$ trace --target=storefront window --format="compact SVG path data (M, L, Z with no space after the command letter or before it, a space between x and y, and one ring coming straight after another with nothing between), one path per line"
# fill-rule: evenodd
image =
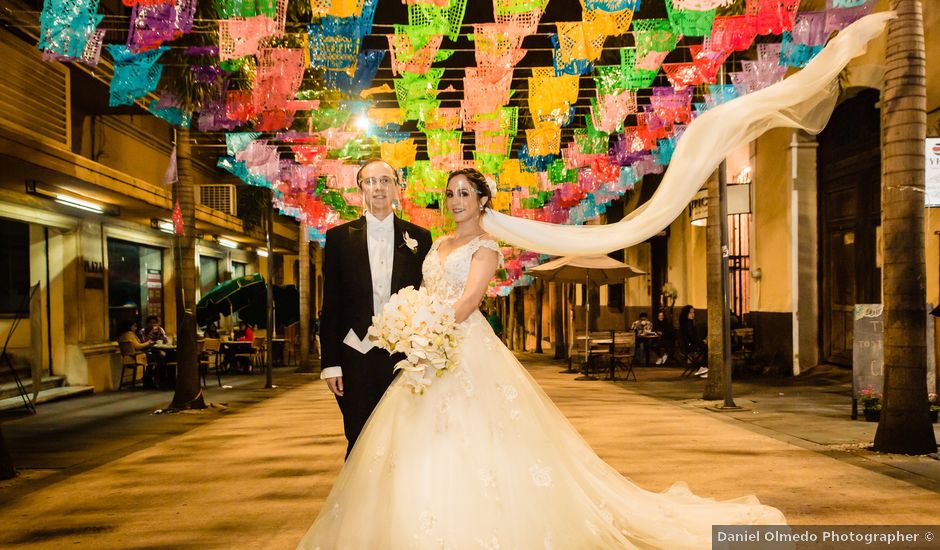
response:
M5 315L24 314L29 312L29 305L27 299L29 292L29 224L0 219L0 314Z
M200 271L199 271L201 295L205 295L215 287L220 281L219 259L208 256L200 256L199 261Z
M109 322L111 338L116 338L118 329L124 320L133 320L140 324L149 315L157 315L163 325L162 249L144 246L109 238L108 245L108 278Z
M238 262L232 262L232 278L235 279L246 276L246 270L247 264Z

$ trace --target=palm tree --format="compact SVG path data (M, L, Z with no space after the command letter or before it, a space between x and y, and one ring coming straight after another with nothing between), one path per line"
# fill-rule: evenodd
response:
M702 398L706 400L717 400L723 398L724 368L724 318L729 310L725 299L725 291L723 277L722 262L728 262L722 253L722 228L727 222L721 215L719 180L720 175L716 172L706 183L708 201L706 235L707 308L708 323L708 374Z
M181 127L176 130L177 178L173 185L173 205L179 204L184 233L175 235L174 262L176 273L176 302L178 339L177 346L178 368L176 387L170 409L199 409L207 407L199 381L197 350L195 310L198 275L196 269L195 240L195 191L192 146L194 140L188 127ZM173 94L183 111L190 114L201 110L214 88L214 84L201 83L195 80L189 68L192 59L184 53L184 46L206 46L218 44L218 39L213 26L208 26L188 34L173 42L175 47L166 56L167 63L161 81L161 89ZM196 21L210 21L219 17L214 3L201 2L196 5Z
M299 366L295 372L314 373L314 366L310 359L310 322L312 315L310 289L310 246L308 228L306 224L301 222L299 228L299 297L300 303Z
M924 454L937 452L936 440L929 418L926 385L926 292L924 202L924 140L926 136L926 56L921 1L917 0L891 0L890 4L898 17L888 23L885 71L885 83L882 96L882 188L884 339L884 394L882 411L874 442L875 451L911 454Z
M564 301L563 287L562 283L553 282L549 284L551 289L552 301L554 305L552 309L552 323L554 331L554 359L567 359L567 351L565 327L565 320L567 308Z
M536 322L535 331L535 336L536 340L534 352L539 354L543 353L542 344L542 319L543 311L544 283L540 280L536 279L534 283L535 291L535 318Z
M178 203L182 217L184 232L175 236L174 255L177 275L176 294L177 327L178 335L178 372L175 392L170 409L196 409L207 408L201 390L198 369L197 354L195 308L196 275L195 242L195 195L193 179L191 137L188 128L179 128L177 135L177 162L178 176L174 186L174 204Z

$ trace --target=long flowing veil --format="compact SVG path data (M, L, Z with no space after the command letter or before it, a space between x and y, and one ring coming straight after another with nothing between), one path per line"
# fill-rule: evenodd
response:
M600 226L575 226L554 224L518 218L492 211L483 217L483 228L496 238L524 249L554 255L595 255L629 247L656 235L676 219L709 176L732 149L756 138L769 129L781 127L800 129L815 134L824 128L835 106L838 94L837 76L851 60L865 52L869 41L881 34L888 20L895 17L895 12L881 12L864 17L844 29L803 69L778 83L712 108L694 119L678 142L670 164L659 187L648 202L617 223Z

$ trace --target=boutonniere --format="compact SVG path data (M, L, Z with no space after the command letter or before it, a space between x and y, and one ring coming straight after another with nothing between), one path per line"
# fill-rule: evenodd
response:
M417 240L410 237L406 230L403 234L405 244L413 254L417 253L418 244Z

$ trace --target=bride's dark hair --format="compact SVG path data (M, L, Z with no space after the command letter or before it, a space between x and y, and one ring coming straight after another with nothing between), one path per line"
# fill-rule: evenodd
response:
M486 197L487 199L485 206L490 207L493 198L489 185L484 175L479 171L473 168L465 168L451 172L448 177L447 181L448 185L453 178L463 175L471 184L479 198Z

